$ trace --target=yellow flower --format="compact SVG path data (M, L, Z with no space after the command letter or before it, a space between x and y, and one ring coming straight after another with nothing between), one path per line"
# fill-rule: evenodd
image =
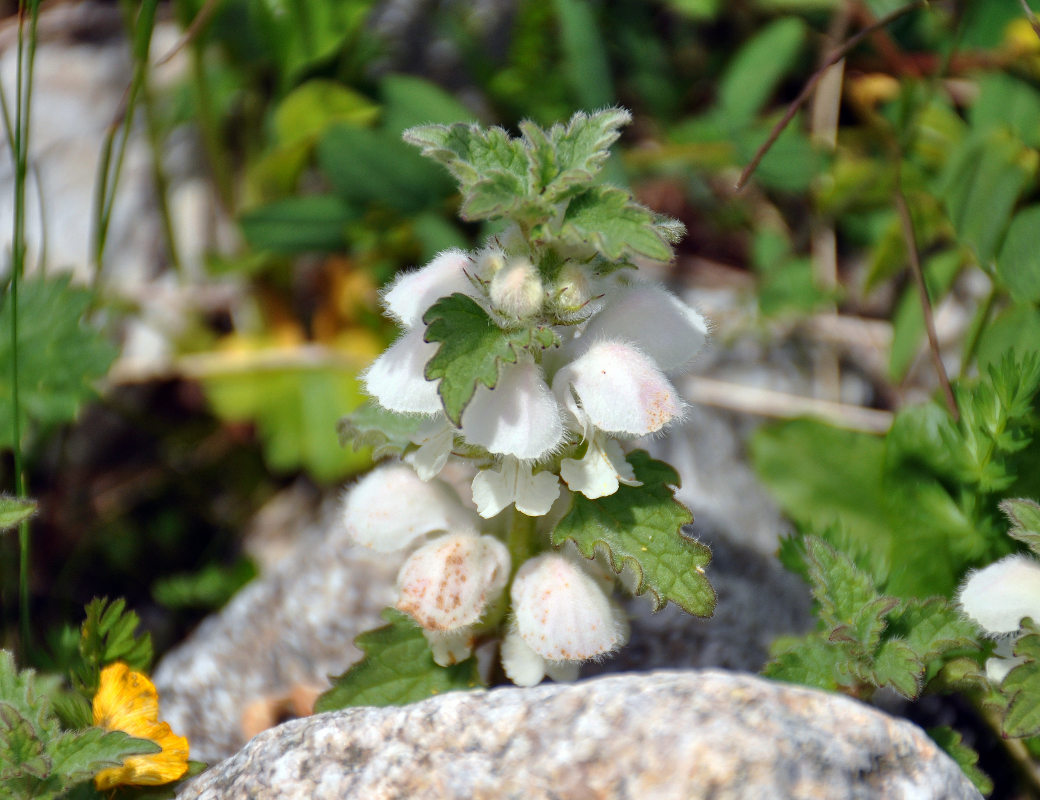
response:
M189 740L173 733L168 723L158 721L158 694L154 685L145 674L131 670L125 663L117 662L106 667L101 671L99 688L93 700L93 723L110 731L121 730L136 738L149 739L162 747L161 752L126 758L122 766L103 770L95 776L95 784L99 792L120 785L160 785L179 779L188 769Z

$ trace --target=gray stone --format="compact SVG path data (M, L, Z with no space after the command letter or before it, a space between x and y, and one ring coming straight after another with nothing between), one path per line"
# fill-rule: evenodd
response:
M738 674L704 671L606 677L575 684L448 694L406 707L348 709L289 722L259 735L238 754L195 779L178 793L179 800L227 798L363 798L367 800L480 798L694 800L698 798L787 798L956 800L981 797L957 767L920 729L848 698Z

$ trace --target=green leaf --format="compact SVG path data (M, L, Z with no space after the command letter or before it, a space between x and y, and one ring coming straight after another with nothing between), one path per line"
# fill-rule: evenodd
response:
M408 128L425 124L451 124L457 122L473 122L477 117L453 95L430 81L416 76L403 74L389 74L380 81L380 93L385 105L383 121L383 129L387 134L398 137Z
M351 445L355 450L371 446L373 459L379 459L402 454L411 443L412 436L416 433L426 419L422 416L401 414L386 410L377 403L369 401L364 403L355 411L341 418L337 424L341 446Z
M908 643L899 639L890 639L882 643L874 658L870 676L871 682L878 687L890 687L907 699L916 699L920 693L922 682L922 676L925 666Z
M913 599L905 602L889 616L891 630L906 642L923 664L954 650L977 649L977 636L975 626L945 598L933 597L926 600Z
M423 210L438 203L451 193L451 184L439 169L424 160L394 136L384 132L340 124L329 128L318 143L317 153L319 165L340 197L350 206L361 208L374 204L379 204L409 215Z
M425 375L428 380L440 380L438 391L447 415L455 425L460 425L462 414L476 391L478 383L492 389L497 385L501 363L514 363L523 349L545 349L558 343L550 329L541 327L504 330L471 298L459 292L439 300L426 311L422 321L427 325L426 342L440 342L439 350L426 364Z
M1033 86L1002 71L992 71L981 74L978 79L979 95L971 107L969 116L973 128L982 131L998 128L1008 130L1031 147L1040 146L1040 93Z
M1015 300L1023 304L1034 304L1040 301L1040 205L1031 205L1019 211L1012 220L1007 234L996 261L997 274Z
M323 79L311 79L297 87L280 102L274 113L274 132L281 145L289 145L301 141L314 141L331 125L344 122L362 125L372 124L379 115L379 107L369 99L340 82Z
M712 615L716 601L715 592L702 572L712 556L708 547L683 535L681 527L693 520L689 510L675 500L673 487L679 484L678 474L668 465L652 459L645 451L634 451L626 457L642 486L622 486L612 495L593 500L574 493L570 509L552 532L552 545L561 546L570 538L586 558L594 558L597 547L604 546L612 569L619 574L626 564L632 567L638 579L636 594L650 593L655 610L672 601L689 613L704 617Z
M723 119L735 128L750 122L763 108L795 61L804 44L807 31L804 21L794 17L787 17L766 25L747 43L743 45L729 63L719 83L718 92L718 107Z
M48 752L53 762L53 773L60 775L63 788L93 777L101 769L120 766L128 756L159 753L162 748L154 741L132 737L122 731L108 731L94 726L81 731L68 731L48 745Z
M265 461L273 471L288 472L302 468L319 481L329 484L366 468L372 463L367 451L356 452L340 448L333 433L342 413L358 406L365 397L358 375L369 354L360 345L356 352L338 351L324 362L309 363L304 359L287 363L259 363L254 367L229 364L228 370L207 374L202 380L204 391L216 414L222 419L234 422L255 422L263 446Z
M994 789L993 781L977 767L979 756L977 752L963 743L961 734L946 725L927 729L928 736L945 752L954 760L965 774L972 782L981 794L988 796Z
M239 220L244 238L252 248L290 254L315 251L320 252L343 251L346 247L345 231L347 224L359 216L357 211L335 195L309 195L283 198L243 213Z
M28 519L36 513L37 507L36 501L26 498L13 497L6 495L0 494L0 532L15 528L22 522Z
M1010 536L1027 545L1035 555L1040 556L1040 504L1028 499L1006 499L1000 503L1001 510L1008 516L1012 523L1012 527L1009 531Z
M1003 721L1002 728L1005 735L1016 737L1030 737L1040 735L1040 632L1032 621L1028 621L1023 627L1023 631L1014 648L1014 654L1027 660L1012 669L1006 676L1001 684L1000 690L1008 699L1008 705Z
M333 679L333 687L320 696L315 704L315 712L319 713L354 706L387 706L413 703L444 692L473 689L483 686L477 667L476 659L472 657L447 669L437 665L422 630L406 615L393 609L386 609L382 615L389 625L360 635L355 639L355 645L365 653L364 658L343 674Z
M822 633L816 632L803 637L779 637L770 648L773 658L762 670L763 675L771 679L811 686L830 691L836 691L841 687L837 677L839 664L849 660L848 646L843 643L834 644Z
M940 190L959 240L973 248L980 263L987 266L996 253L1018 197L1037 171L1038 154L1008 132L998 129L981 136L969 137L953 155Z
M93 696L97 690L102 667L116 661L123 661L133 670L146 671L152 659L153 654L150 632L137 637L135 632L139 624L139 617L135 612L126 610L126 602L122 597L111 602L106 598L95 598L85 608L86 617L82 625L79 648L82 664L73 676L73 683L87 696Z
M51 279L37 276L22 281L19 286L18 303L18 343L20 426L24 437L30 422L41 425L60 424L74 420L81 405L96 394L92 384L106 373L117 352L116 348L84 320L93 296L89 290L72 287L68 275ZM13 411L11 373L13 353L11 331L11 292L7 291L0 303L0 377L0 449L13 446Z
M221 608L237 592L257 575L257 566L248 558L240 558L230 565L211 562L195 572L169 575L155 581L151 587L152 595L158 603L169 609L191 608L209 610Z
M632 200L628 191L609 186L594 186L571 200L565 212L559 234L563 243L593 246L608 262L639 256L665 262L670 260L673 254L670 242L674 240L677 232L671 221L665 226L657 215Z

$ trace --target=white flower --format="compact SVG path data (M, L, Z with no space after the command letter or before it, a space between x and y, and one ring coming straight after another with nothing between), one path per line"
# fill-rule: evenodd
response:
M473 500L481 517L488 518L495 516L510 504L514 504L518 510L529 516L543 516L547 513L560 494L559 480L554 473L544 471L534 474L532 464L519 461L516 457L505 456L498 469L484 469L475 476L472 485Z
M548 662L526 644L513 624L509 629L501 644L501 656L504 673L517 686L527 687L537 685L546 675L558 682L572 681L577 678L580 666L577 662Z
M385 408L398 413L435 414L443 409L437 390L437 382L427 380L424 373L426 362L436 354L439 344L424 342L424 331L420 326L407 331L376 359L361 376L366 392Z
M609 438L600 431L596 431L589 440L586 454L580 459L565 459L561 460L560 475L572 491L580 492L590 500L614 494L622 483L629 486L641 486L641 482L635 479L635 474L630 464L626 461L624 452L617 441Z
M681 371L688 366L707 339L708 326L703 316L663 288L650 284L641 284L616 290L607 295L605 308L589 321L583 336L592 340L610 339L631 342L665 372Z
M1012 658L1012 650L1023 618L1030 617L1040 623L1040 563L1028 556L1012 555L970 574L958 593L958 601L964 612L982 628L989 636L998 640L996 657L988 660L986 665L987 675L997 683L1022 659Z
M429 264L417 270L399 274L391 285L382 293L382 299L387 312L408 330L421 324L424 313L439 299L457 292L473 296L475 292L473 285L466 273L473 263L467 254L460 250L455 249L441 252Z
M590 427L616 435L640 436L656 432L683 415L683 404L675 389L651 358L632 345L619 341L606 340L592 342L581 355L554 375L552 387L561 404L570 411L588 438Z
M358 482L346 495L343 513L348 535L352 541L380 552L390 552L404 548L421 536L438 531L474 530L476 520L450 488L438 481L423 482L408 465L395 463L376 468Z
M492 390L480 384L461 418L462 433L468 442L482 446L491 453L513 456L520 459L535 460L543 457L560 445L564 438L564 430L559 406L544 380L540 368L531 359L522 357L516 364L501 364L496 388Z
M406 461L412 465L421 480L427 481L438 475L445 466L454 446L455 429L445 415L439 415L426 420L411 438L412 442L419 445L419 449L405 456Z
M423 630L424 635L431 650L434 662L443 667L449 667L466 659L472 654L474 637L469 628L458 631L443 632Z
M514 614L515 638L503 647L503 666L507 674L521 685L535 684L552 665L575 664L607 654L624 644L628 635L627 623L618 608L613 605L596 580L577 562L560 553L546 553L525 562L517 572L510 590ZM537 658L542 660L540 674Z
M446 632L466 630L478 622L489 606L504 591L510 570L510 558L506 546L494 537L472 533L451 533L432 540L410 555L398 573L399 598L396 608L410 616L426 631Z

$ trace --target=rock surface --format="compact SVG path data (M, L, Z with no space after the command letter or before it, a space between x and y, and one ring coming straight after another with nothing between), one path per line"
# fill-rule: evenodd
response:
M288 722L258 736L238 754L195 779L178 793L179 800L229 798L335 798L396 799L511 798L684 800L742 798L890 798L953 800L981 797L957 767L920 729L847 698L733 673L706 671L606 677L576 684L449 694L402 708L355 708Z

